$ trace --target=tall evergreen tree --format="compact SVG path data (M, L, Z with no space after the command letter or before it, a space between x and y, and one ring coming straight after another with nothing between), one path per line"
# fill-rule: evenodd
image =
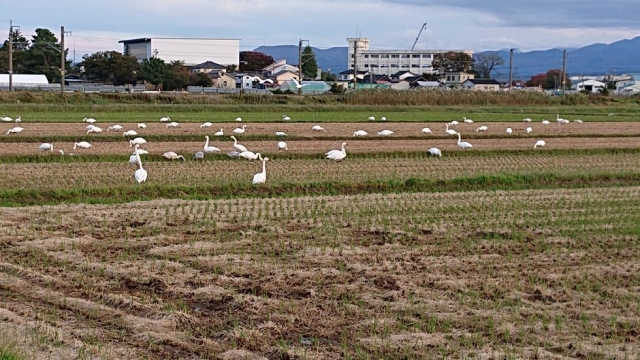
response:
M302 65L301 69L303 77L313 79L315 79L317 75L317 70L318 68L314 53L311 47L307 45L304 49L301 57Z
M23 62L27 72L34 74L45 74L50 82L60 82L61 76L61 60L60 51L64 51L65 55L65 67L69 68L71 64L71 60L66 60L67 49L62 50L61 45L56 37L50 30L39 28L35 30L35 35L32 36L31 45L23 54Z

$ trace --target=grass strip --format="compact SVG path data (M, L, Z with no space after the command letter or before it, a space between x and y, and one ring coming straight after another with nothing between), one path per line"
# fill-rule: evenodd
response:
M564 175L556 173L483 175L445 180L434 180L422 178L412 178L405 180L392 180L342 183L335 182L286 183L277 185L251 186L245 183L238 183L227 185L208 185L198 186L133 184L125 186L44 190L10 190L0 191L0 206L11 207L43 205L53 205L65 203L113 204L156 199L182 199L201 200L243 198L270 198L306 196L349 195L357 194L374 193L432 192L455 192L485 190L509 190L573 188L620 186L640 186L640 173L630 172L593 173L574 175Z

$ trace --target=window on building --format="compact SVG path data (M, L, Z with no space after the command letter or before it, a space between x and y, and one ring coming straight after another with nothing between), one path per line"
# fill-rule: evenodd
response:
M446 81L452 81L451 76L447 75L446 77Z
M354 58L354 54L352 54L349 56L353 59Z
M364 64L365 69L366 68L369 68L369 64Z
M389 54L381 54L380 57L383 58L389 58Z
M378 66L381 68L386 68L389 66L385 64L382 64Z
M411 68L420 68L420 65L418 64L413 64L412 63Z
M389 57L394 58L399 58L399 54L391 54L391 56Z
M380 56L377 54L373 54L372 53L371 58L377 58Z
M409 54L405 54L401 57L404 58L409 58L412 56Z
M379 66L376 64L371 64L371 68L375 68Z
M422 58L432 58L432 55L430 54L422 54Z
M400 66L397 64L390 64L390 67L393 68L397 68Z
M364 58L369 58L369 56L370 55L366 54L365 53Z
M412 54L412 56L410 57L415 58L420 58L420 54Z

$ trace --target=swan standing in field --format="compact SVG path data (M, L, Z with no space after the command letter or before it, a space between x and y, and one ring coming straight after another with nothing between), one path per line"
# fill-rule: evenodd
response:
M437 156L442 157L441 150L435 147L428 149L428 153L432 155L433 156Z
M6 116L4 116L0 118L0 120L2 120L4 122L12 122L13 120L13 118Z
M107 130L108 131L119 131L123 129L124 128L120 125L116 124L117 125L109 126Z
M484 126L479 126L476 130L476 132L483 132L488 130L488 127L483 125Z
M379 119L382 121L386 121L387 120L385 116L383 116Z
M255 174L252 181L253 184L262 184L266 182L266 163L269 159L270 158L266 157L262 160L262 172Z
M141 155L141 149L139 149L140 144L135 144L134 152L130 155L129 162L129 163L134 165L138 165L138 159L137 155Z
M123 131L123 136L135 136L139 134L134 130L129 130L124 132Z
M166 116L166 117L159 118L161 119L158 121L162 122L166 122L171 121L170 117Z
M366 131L362 130L356 130L353 134L354 137L359 137L368 135L368 133Z
M240 128L235 128L233 131L234 134L241 134L245 133L246 129L246 125L244 125Z
M224 134L223 128L221 128L220 131L219 131L215 133L214 132L214 136L223 136Z
M87 130L87 134L94 133L102 133L102 128L95 126L94 125L91 129Z
M542 123L543 125L547 125L551 123L547 120L545 118L544 120L543 118Z
M93 118L85 118L84 117L83 122L91 123L91 124L96 122L97 121Z
M144 123L137 123L137 127L140 128L145 128L148 126Z
M526 117L528 118L524 118L523 121L524 122L531 122L532 120L533 119Z
M179 123L177 122L171 122L166 125L167 128L172 127L178 127L179 125Z
M475 122L471 119L469 119L463 116L463 121L466 123L472 123Z
M346 153L345 146L348 143L344 142L342 144L341 150L330 150L329 152L325 153L326 158L331 160L340 161L345 158L347 154Z
M394 132L390 130L381 130L383 131L379 131L378 134L380 136L388 136L394 134Z
M511 135L513 131L511 127L507 127L505 131L507 134Z
M425 127L420 131L424 134L432 134L432 132L429 127Z
M216 147L212 146L209 146L209 136L205 136L206 141L205 142L203 149L203 150L205 153L212 152L217 152L221 151Z
M135 180L139 183L145 182L147 178L148 173L147 172L143 167L140 156L136 151L136 159L139 166L139 168L135 171L134 176Z
M238 143L236 138L234 136L229 137L234 140L234 145L233 145L237 150L241 152L246 151L247 151L247 148L245 146Z
M201 128L207 127L211 127L213 124L210 122L206 122L200 125Z
M532 131L532 127L527 127L525 130L527 134L531 133Z
M53 145L52 143L41 143L38 148L43 151L50 150L48 151L53 151L54 146Z
M241 152L240 152L238 156L244 158L248 160L262 159L262 157L260 153L254 153L250 151L246 150Z
M449 135L454 135L458 134L458 132L452 129L449 129L449 125L451 125L447 123L446 125L446 129L445 132Z
M195 153L194 158L196 160L203 160L204 158L204 153L201 151L199 151Z
M24 128L17 126L13 128L8 130L6 133L6 134L19 133L23 131L24 129Z
M287 143L283 141L279 141L277 144L278 150L288 150L288 148Z
M559 117L559 114L557 114L557 118L556 119L557 123L562 124L568 124L570 121L566 119Z
M134 139L129 141L131 147L132 146L136 144L143 144L148 142L143 138L139 137L138 137Z
M15 123L21 123L21 116L19 116L15 119Z
M369 116L368 119L370 121L375 121L375 117L373 116Z
M279 131L275 132L275 135L278 136L286 136L288 135L284 132L282 131Z
M547 143L543 140L538 140L534 145L534 147L532 148L536 149L538 147L544 147L546 144Z
M180 155L175 152L171 151L170 151L163 153L163 157L167 158L166 159L173 160L182 159L184 162L185 160L185 159L183 155Z
M458 135L458 140L457 145L463 149L464 150L466 150L466 148L471 148L473 147L471 143L467 142L462 142L461 140L461 136L459 132Z
M315 125L310 129L317 131L326 131L326 129L319 125Z
M73 149L75 150L78 146L79 147L83 149L87 149L91 147L92 145L89 143L85 141L80 141L82 142L78 142L74 143Z

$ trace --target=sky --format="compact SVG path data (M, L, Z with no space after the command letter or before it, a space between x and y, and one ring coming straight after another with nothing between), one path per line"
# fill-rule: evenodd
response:
M595 43L607 43L640 36L640 22L636 20L640 2L636 0L345 0L76 0L44 1L40 0L0 0L0 11L4 16L0 37L7 39L10 19L29 40L37 28L47 28L60 37L60 27L65 25L65 41L71 58L75 52L76 61L82 61L82 55L107 50L124 51L119 40L147 37L191 37L240 39L240 50L251 50L264 45L297 45L300 39L308 40L310 45L321 49L347 46L346 38L360 36L369 38L371 49L403 50L411 48L423 24L427 23L416 44L415 49L458 50L482 51L515 48L524 51L579 47Z

